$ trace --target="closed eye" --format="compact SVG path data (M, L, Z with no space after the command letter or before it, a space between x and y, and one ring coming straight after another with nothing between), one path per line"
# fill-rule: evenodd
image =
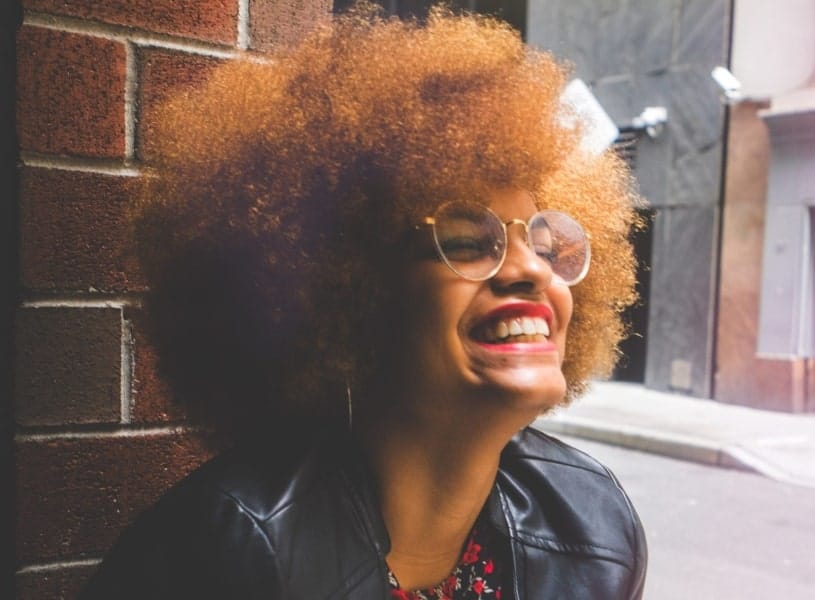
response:
M444 254L449 260L460 261L468 261L481 259L490 254L494 248L489 238L481 238L469 236L459 236L446 239L440 245Z

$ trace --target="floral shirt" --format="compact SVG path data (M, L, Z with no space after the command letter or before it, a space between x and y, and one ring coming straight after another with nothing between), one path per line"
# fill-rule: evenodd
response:
M479 533L479 528L474 528L466 545L458 565L446 579L434 587L422 590L406 591L401 589L394 573L388 569L391 598L397 600L500 600L502 596L502 583L501 567L504 563L499 557L494 541Z

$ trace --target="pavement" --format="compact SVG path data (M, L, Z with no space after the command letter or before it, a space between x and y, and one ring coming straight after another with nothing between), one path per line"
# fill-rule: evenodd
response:
M762 410L647 389L641 384L610 382L595 382L590 392L569 406L559 409L536 420L535 426L549 433L574 436L706 464L752 471L782 482L815 488L815 414L794 414Z

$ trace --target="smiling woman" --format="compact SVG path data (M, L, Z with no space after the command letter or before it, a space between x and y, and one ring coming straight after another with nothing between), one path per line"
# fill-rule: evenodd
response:
M613 476L601 464L556 440L526 427L536 416L581 394L590 377L609 373L623 329L618 313L633 300L633 261L626 235L635 218L627 174L615 157L582 155L559 102L565 74L550 56L527 49L514 31L495 21L434 10L424 25L381 19L363 4L268 63L249 59L221 66L203 88L174 99L164 107L150 183L133 216L140 259L152 287L147 303L163 372L176 398L212 427L231 448L179 484L125 533L87 588L84 598L265 598L269 599L368 598L640 598L645 570L645 542L638 518Z

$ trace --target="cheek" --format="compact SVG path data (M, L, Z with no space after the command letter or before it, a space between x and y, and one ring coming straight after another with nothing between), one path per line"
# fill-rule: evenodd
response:
M473 284L452 275L448 275L449 271L445 266L431 263L417 269L406 279L402 304L404 308L404 321L401 325L414 343L424 347L434 345L438 352L452 340L460 336L463 319L474 295Z
M434 293L436 291L426 273L426 269L416 268L410 271L404 280L401 292L399 314L395 315L396 319L394 325L398 331L403 334L404 350L409 354L404 358L416 360L416 351L422 354L427 352L426 347L435 340L441 333L443 320L440 314L440 304Z

